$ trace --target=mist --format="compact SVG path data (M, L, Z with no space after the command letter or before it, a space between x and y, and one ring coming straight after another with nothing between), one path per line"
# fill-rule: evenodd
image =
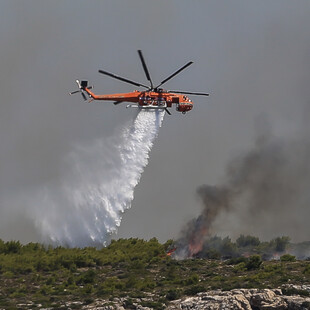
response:
M98 75L98 69L103 69L144 83L145 78L136 50L142 48L153 80L158 82L192 59L193 65L166 85L168 89L211 92L210 99L192 97L195 104L193 111L184 116L174 112L170 118L166 117L150 155L149 163L136 187L130 209L122 215L117 237L157 238L162 241L178 237L181 229L189 220L200 216L203 205L195 190L203 185L220 186L230 184L241 172L246 175L256 171L241 168L248 155L261 149L263 155L258 163L275 175L277 184L286 181L277 203L272 194L268 195L272 210L265 201L257 202L260 192L252 191L247 203L232 207L233 212L220 211L212 225L213 232L234 237L244 233L270 239L275 235L288 235L298 242L307 239L310 229L305 223L309 215L307 191L308 181L309 86L310 78L309 14L310 6L309 1L261 1L255 4L244 1L200 1L190 4L185 1L105 1L101 3L94 1L73 1L44 3L33 0L26 2L17 1L3 1L0 17L1 95L0 132L0 238L7 240L16 239L26 242L42 240L42 233L37 227L44 223L31 210L44 210L48 207L43 199L33 200L42 188L48 188L50 197L63 182L74 185L77 181L68 159L72 153L89 148L98 141L108 141L136 116L136 111L103 103L86 104L76 96L68 96L68 92L75 90L75 79L88 79L96 94L133 91L132 86ZM63 210L70 210L69 199L58 203ZM274 154L276 163L267 160L263 152ZM292 194L281 197L288 183ZM86 166L93 159L84 152ZM260 137L268 135L265 141L259 141ZM280 218L278 213L283 203Z

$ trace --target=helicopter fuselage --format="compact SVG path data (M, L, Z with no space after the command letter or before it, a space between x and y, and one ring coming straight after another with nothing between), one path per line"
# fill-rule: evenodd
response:
M143 109L163 109L172 107L173 104L176 104L176 110L180 112L185 113L193 109L193 102L186 95L180 94L176 94L168 92L161 90L157 92L153 91L140 91L136 90L132 92L126 93L121 93L100 95L96 95L86 87L84 89L92 99L96 100L115 101L115 103L127 102L132 103L136 103L135 105L131 104L126 107L135 107Z

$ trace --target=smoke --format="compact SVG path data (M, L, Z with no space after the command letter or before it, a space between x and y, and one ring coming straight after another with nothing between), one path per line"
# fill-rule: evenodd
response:
M212 224L222 209L229 209L229 191L224 188L218 188L214 186L205 185L198 188L197 193L202 199L203 203L205 207L201 215L200 215L195 219L191 220L186 226L181 233L182 237L178 241L177 251L176 255L181 257L185 256L189 256L191 257L201 251L205 237L210 235L211 229Z
M115 133L110 139L98 139L87 145L76 145L73 151L68 154L65 160L68 171L61 180L49 184L33 192L25 191L23 199L28 220L33 222L43 242L56 245L76 246L105 245L109 240L112 233L116 231L121 222L123 212L131 207L131 202L134 197L134 189L138 183L144 168L147 165L150 151L164 116L165 111L149 111L141 110L134 121L125 125L123 129Z
M68 96L68 92L75 90L74 79L88 79L98 94L133 91L132 86L98 74L98 68L144 83L145 75L136 51L142 48L153 81L160 81L190 60L195 61L192 66L166 84L167 89L210 92L211 96L206 100L202 97L191 97L195 104L193 111L184 116L174 112L164 127L161 138L152 154L152 160L135 193L132 209L124 215L117 237L157 238L163 242L179 235L180 228L186 219L199 215L201 208L195 197L195 189L202 184L212 184L219 188L228 184L228 174L223 177L226 164L236 151L253 149L253 119L260 113L266 113L273 127L272 132L279 137L295 134L301 124L300 119L304 116L303 130L309 133L309 113L304 113L303 106L309 99L309 26L310 2L285 0L263 1L197 1L189 6L187 1L105 1L3 1L0 12L1 68L0 138L1 142L0 163L0 238L7 240L17 239L23 242L39 241L38 230L33 224L33 216L37 218L36 227L42 226L38 214L43 204L43 198L66 205L66 198L51 197L52 190L66 185L68 189L80 186L73 171L74 163L67 154L72 151L72 143L78 149L92 148L95 143L112 135L118 126L125 123L135 111L105 103L83 104L79 98ZM308 184L301 185L306 189L293 206L278 216L266 209L249 215L249 207L243 200L228 214L225 208L217 214L211 226L213 232L233 238L249 232L269 240L287 228L284 233L301 242L309 233ZM299 167L298 160L304 147L297 141L290 152ZM116 154L113 148L105 151ZM61 210L70 219L72 215Z
M197 194L201 200L203 205L202 213L196 218L190 221L182 231L178 241L179 257L191 257L201 251L205 241L213 235L229 230L231 235L236 237L238 233L243 233L263 237L279 235L298 235L297 230L300 238L308 224L304 219L310 202L307 188L310 183L310 141L306 134L301 132L297 138L279 138L273 135L271 127L265 117L259 116L257 123L257 134L254 147L250 150L239 155L229 161L223 183L217 186L203 185L197 189ZM230 219L234 219L235 226L229 226Z

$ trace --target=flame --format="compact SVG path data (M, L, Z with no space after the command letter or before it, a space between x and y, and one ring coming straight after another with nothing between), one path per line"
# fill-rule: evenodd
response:
M189 257L192 257L198 253L201 252L205 238L208 234L208 227L207 223L203 218L202 216L201 216L197 218L195 228L191 235L189 239L188 250Z
M175 247L171 249L165 254L168 256L170 256L175 252L177 248Z
M275 252L271 255L273 256L269 259L272 260L280 260L281 254L277 253L279 252Z

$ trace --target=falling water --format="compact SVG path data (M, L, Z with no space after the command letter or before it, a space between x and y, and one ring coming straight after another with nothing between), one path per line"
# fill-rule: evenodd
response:
M50 184L38 193L40 199L44 201L32 216L36 216L36 226L42 237L42 241L56 245L77 246L104 245L109 241L111 233L116 231L121 222L123 212L131 207L131 203L134 197L134 190L148 161L150 151L164 117L165 111L153 111L141 110L133 122L129 123L111 138L107 140L98 140L87 146L77 146L66 160L71 169L68 178L61 181L61 184Z

